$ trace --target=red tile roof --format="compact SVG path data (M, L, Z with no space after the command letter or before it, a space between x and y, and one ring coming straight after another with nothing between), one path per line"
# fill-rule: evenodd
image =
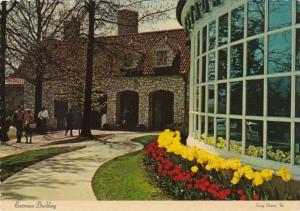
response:
M180 63L179 70L173 70L180 74L185 74L189 71L190 57L190 50L187 44L189 38L186 34L183 29L174 29L172 30L168 30L147 32L130 35L120 36L113 36L99 37L95 39L103 45L109 46L109 48L119 48L119 50L115 49L115 51L124 52L124 48L133 49L143 54L144 56L143 64L141 64L143 71L143 75L154 75L154 66L155 50L167 42L171 48L179 54ZM114 68L117 69L117 67Z

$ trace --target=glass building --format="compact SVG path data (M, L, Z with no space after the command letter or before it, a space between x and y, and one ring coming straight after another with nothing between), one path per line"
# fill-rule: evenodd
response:
M190 35L191 43L190 99L190 119L188 144L198 146L212 152L220 154L226 157L239 157L246 163L250 163L258 169L266 167L277 169L284 166L291 169L296 179L300 179L300 1L294 0L180 0L177 9L178 20Z

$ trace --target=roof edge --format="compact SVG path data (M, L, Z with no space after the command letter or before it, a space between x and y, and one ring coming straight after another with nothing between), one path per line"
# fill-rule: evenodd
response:
M181 17L182 11L187 1L188 0L179 0L178 5L177 3L176 13L177 19L181 26L182 24L183 26L181 19Z

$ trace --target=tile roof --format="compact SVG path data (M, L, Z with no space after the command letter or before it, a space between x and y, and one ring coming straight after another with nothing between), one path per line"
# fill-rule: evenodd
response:
M131 35L119 36L113 36L99 37L95 40L102 43L101 44L109 47L110 49L115 47L114 50L122 54L122 52L125 53L125 49L133 49L139 52L143 55L142 71L143 75L154 75L155 64L154 63L155 57L154 53L160 46L166 43L178 54L178 58L180 62L179 66L179 70L176 70L176 67L173 67L174 74L178 73L180 74L184 74L188 73L189 69L190 61L190 50L187 44L189 38L186 34L183 29L172 29L174 30L169 30L146 32ZM120 69L115 66L114 71L118 71Z

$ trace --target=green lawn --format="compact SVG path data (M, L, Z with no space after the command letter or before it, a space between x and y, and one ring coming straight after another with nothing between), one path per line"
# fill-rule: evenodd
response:
M137 152L126 155L115 159L105 164L98 169L95 174L92 181L92 186L95 194L98 200L168 200L169 198L157 187L153 184L147 174L144 164L143 160L144 154L144 150L142 150ZM145 136L147 137L138 138L131 141L139 142L145 146L157 136Z
M70 152L84 148L84 146L76 146L74 147L57 147L41 149L28 151L15 155L9 156L2 158L0 158L0 169L1 167L0 178L1 182L2 182L9 177L21 170L33 164L41 161L51 157Z

